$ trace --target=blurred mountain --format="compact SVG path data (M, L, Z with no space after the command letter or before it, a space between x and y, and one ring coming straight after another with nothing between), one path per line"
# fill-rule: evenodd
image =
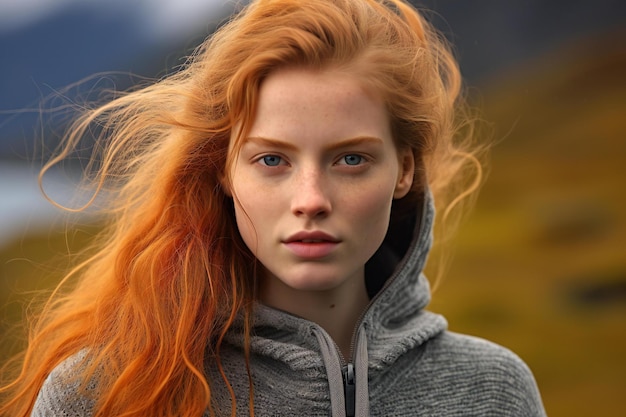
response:
M0 120L0 153L4 156L14 155L23 157L40 115L26 110L38 108L41 99L66 86L97 72L111 70L134 70L145 73L150 70L142 66L141 56L153 49L148 40L138 36L130 19L119 15L96 15L88 7L66 9L63 13L52 16L35 24L0 36L0 48L3 64L0 68L0 109L3 113ZM24 110L24 113L10 114L15 110Z
M104 88L124 90L136 83L138 79L158 77L180 64L182 57L197 45L207 33L188 33L184 39L172 39L165 41L149 33L141 23L136 13L122 13L97 9L86 3L80 3L72 7L66 8L31 25L7 32L0 31L0 99L0 159L12 159L27 160L32 158L35 150L34 140L41 140L42 136L46 138L46 147L50 147L49 139L57 136L51 133L62 130L67 114L58 119L54 113L48 115L45 111L74 101L77 96L81 96L80 102L97 100L99 92ZM220 16L207 16L207 22L214 22ZM91 77L103 73L107 75ZM74 88L66 88L77 83Z
M0 158L28 159L33 156L34 140L45 137L47 143L54 135L48 133L60 130L64 122L61 118L48 117L38 110L43 99L56 95L65 98L52 100L55 105L63 104L63 100L72 101L74 93L96 99L99 87L125 89L137 80L128 74L150 77L162 76L182 62L178 59L191 49L212 27L207 23L204 33L192 32L187 36L167 42L147 35L138 22L138 13L107 12L78 2L74 5L31 25L12 31L0 31L0 124ZM615 0L585 1L564 1L518 0L513 1L483 0L464 1L416 0L415 4L430 10L428 17L450 40L457 50L464 75L471 85L485 84L492 77L517 66L532 57L622 26L626 21L626 3ZM105 84L96 79L82 85L81 89L57 94L65 87L98 72L120 71L116 76L108 75ZM207 22L215 22L215 16L207 16ZM41 124L47 130L40 132ZM51 103L42 106L50 109Z

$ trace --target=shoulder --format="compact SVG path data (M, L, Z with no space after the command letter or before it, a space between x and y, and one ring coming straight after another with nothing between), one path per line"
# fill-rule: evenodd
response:
M86 355L86 351L82 351L65 360L55 367L52 372L48 375L39 392L30 417L75 416L91 416L94 402L94 399L87 394L91 389L93 393L93 384L87 384L85 391L82 387L81 372L85 365Z
M535 379L530 369L522 359L510 350L494 343L480 338L446 331L429 341L424 352L422 363L435 374L440 386L456 392L464 392L464 401L482 410L481 415L502 415L543 416L545 413Z
M478 371L500 372L523 376L532 376L528 367L518 355L506 348L490 341L477 337L446 331L432 339L427 347L427 351L432 355L433 353L439 359L443 359L455 364L459 368L468 367Z
M448 359L453 359L457 362L467 362L476 366L485 365L500 365L505 367L522 368L526 367L525 363L512 351L502 346L487 340L478 337L447 331L445 331L430 340L428 349L431 353L446 357Z

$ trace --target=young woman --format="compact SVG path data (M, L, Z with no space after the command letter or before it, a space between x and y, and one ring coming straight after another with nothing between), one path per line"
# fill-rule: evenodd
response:
M429 300L429 286L422 272L430 248L435 206L447 211L475 189L457 186L467 182L467 167L475 164L474 151L458 137L460 76L450 52L414 9L399 0L261 0L253 2L201 46L183 71L86 113L71 130L64 149L51 165L66 157L84 134L96 125L104 151L92 159L97 166L98 189L107 188L111 218L95 252L72 271L46 308L32 335L18 377L4 387L3 416L168 416L237 415L428 416L545 415L532 373L516 355L492 343L447 331L445 318L424 310Z

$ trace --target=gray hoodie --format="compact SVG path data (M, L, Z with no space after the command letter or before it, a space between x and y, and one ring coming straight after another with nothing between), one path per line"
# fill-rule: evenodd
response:
M484 340L447 331L444 317L424 310L430 299L428 282L422 272L431 245L434 211L429 194L419 215L391 228L384 243L366 267L366 280L371 302L354 329L351 358L343 358L330 336L315 323L262 305L256 306L251 349L251 369L254 386L254 403L256 416L506 416L544 416L545 412L533 375L523 361L509 350ZM76 384L63 383L77 359L71 358L53 371L41 388L32 416L91 415L92 402L76 395ZM249 394L248 377L243 354L243 340L240 326L234 325L221 351L224 369L237 398L237 416L249 415ZM213 401L225 415L230 415L230 395L214 365L207 364L207 373L211 376Z

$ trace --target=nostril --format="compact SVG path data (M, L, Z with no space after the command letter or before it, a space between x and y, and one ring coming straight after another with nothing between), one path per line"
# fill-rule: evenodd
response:
M328 215L330 212L330 206L324 206L318 205L316 206L301 206L295 209L294 212L296 215L312 217L320 217Z
M329 198L319 190L312 192L302 192L295 196L292 202L292 209L293 213L300 216L302 215L312 217L318 217L328 215L332 209L332 205Z

